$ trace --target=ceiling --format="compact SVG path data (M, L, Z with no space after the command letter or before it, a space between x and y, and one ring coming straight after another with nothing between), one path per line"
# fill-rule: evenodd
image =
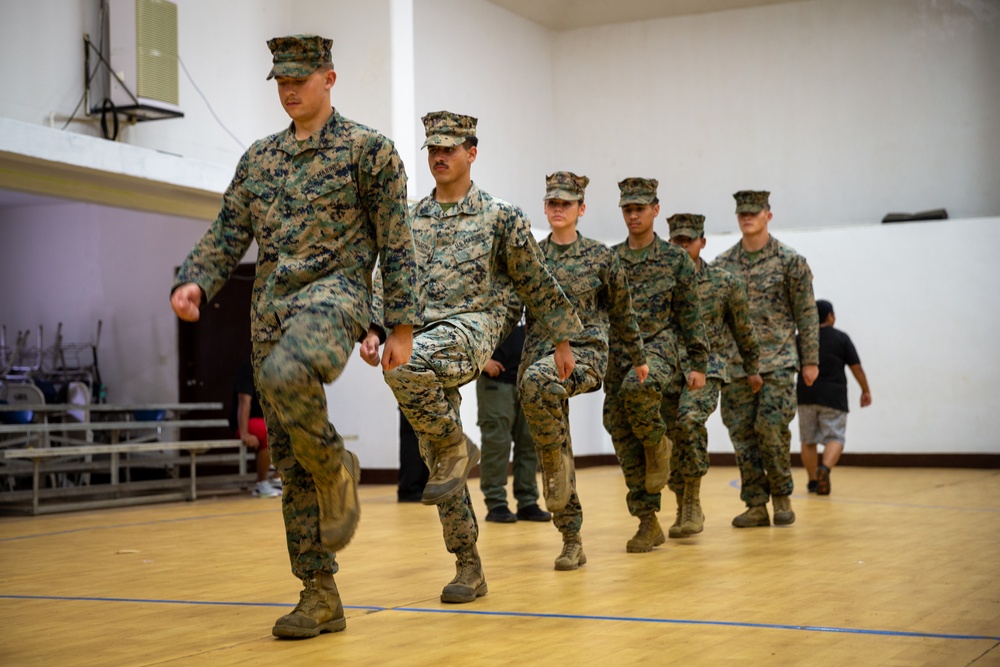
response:
M801 0L488 0L494 4L553 30L561 31L593 26L737 9L788 2L793 2Z

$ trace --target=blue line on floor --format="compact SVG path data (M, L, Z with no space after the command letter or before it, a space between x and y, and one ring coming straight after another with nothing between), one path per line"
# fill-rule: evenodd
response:
M709 626L820 632L897 637L1000 641L1000 636L954 634L820 626L681 619L548 613L407 607L393 607L346 605L343 608L377 612L390 611L413 613L430 613L484 616L595 621L607 621ZM292 603L199 601L152 599L55 596L5 595L0 593L0 599L99 602L115 602L153 604L259 607L294 607Z

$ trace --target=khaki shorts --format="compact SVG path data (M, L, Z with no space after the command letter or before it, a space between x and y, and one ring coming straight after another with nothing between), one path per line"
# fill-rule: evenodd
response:
M798 411L800 442L806 444L821 444L825 445L831 442L845 443L847 412L819 405L798 405Z

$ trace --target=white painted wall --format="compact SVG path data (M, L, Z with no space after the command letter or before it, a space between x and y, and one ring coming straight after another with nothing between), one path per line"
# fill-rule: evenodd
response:
M848 227L888 212L947 206L954 216L1000 216L995 176L1000 166L1000 98L996 3L983 0L822 0L554 34L481 0L420 0L400 9L405 0L242 2L238 13L223 0L180 0L182 58L220 117L246 143L287 123L265 76L270 63L264 40L296 31L331 34L339 77L333 103L347 115L390 133L394 120L393 77L407 62L392 63L391 17L412 9L415 116L443 108L479 116L482 149L473 173L479 185L523 207L542 231L543 174L565 167L592 176L584 234L612 242L623 239L615 182L627 174L660 177L665 213L687 209L708 214L710 255L733 243L732 190L766 186L774 191L774 234L806 254L816 275L817 295L835 302L842 327L854 337L871 380L875 405L852 413L848 449L869 452L998 451L994 425L998 398L984 384L998 370L992 292L998 277L986 250L996 246L998 218L891 226ZM49 204L0 209L0 322L12 328L65 321L67 339L87 340L103 316L102 366L116 401L170 400L176 397L175 325L164 298L172 270L201 234L205 223L94 206ZM44 125L50 112L69 113L82 91L80 35L97 19L95 0L0 1L0 116ZM378 373L355 360L328 393L334 422L356 445L366 467L396 467L395 403ZM129 143L233 168L242 150L219 128L182 72L183 120L155 122L128 131ZM580 455L613 451L600 423L601 394L573 399L574 446ZM433 186L421 152L409 169L411 198L421 197ZM476 438L474 391L466 391L463 420ZM47 56L23 69L20 55L44 40ZM711 451L730 451L722 426L712 422ZM423 136L416 116L411 134Z
M877 223L889 211L910 212L943 207L955 218L1000 215L1000 74L1000 2L982 0L814 0L563 32L554 35L553 62L557 121L553 126L557 160L545 161L546 168L578 169L590 176L587 223L593 237L617 239L624 235L617 212L617 182L628 175L659 178L664 214L686 211L706 214L708 232L726 230L734 206L730 194L741 189L768 189L792 227Z

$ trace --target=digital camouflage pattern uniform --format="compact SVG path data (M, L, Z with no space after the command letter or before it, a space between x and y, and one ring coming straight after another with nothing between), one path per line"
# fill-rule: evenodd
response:
M390 324L420 324L414 244L406 221L406 175L393 143L378 132L347 119L335 111L325 126L304 141L296 141L294 126L254 143L242 158L225 193L221 212L181 266L175 285L196 282L209 300L220 290L254 239L259 247L251 313L255 381L264 410L273 462L283 479L282 505L292 572L303 581L319 573L337 573L336 555L323 547L320 538L315 481L327 480L341 465L344 442L329 420L323 384L336 380L370 321L372 273L378 256L386 292L386 321Z
M733 381L722 388L721 414L733 444L741 474L741 499L751 508L764 506L770 497L787 497L794 491L790 463L791 434L788 427L796 411L795 378L800 365L818 364L818 319L812 285L812 275L805 258L772 237L764 247L756 253L747 253L739 242L718 256L712 264L732 273L747 285L751 321L760 344L759 372L764 381L763 388L755 395L743 380L747 373L734 339L728 341L724 353L729 362ZM756 212L768 206L768 193L763 191L741 191L734 195L737 201L737 212ZM796 330L801 336L801 360L796 349Z
M745 288L740 280L728 272L699 259L696 279L701 311L710 346L705 387L692 391L686 384L677 403L663 402L664 420L672 427L669 434L674 443L669 488L677 494L684 493L685 479L705 476L709 468L708 439L705 424L718 405L721 387L730 382L729 359L723 354L733 339L741 354L743 370L746 376L758 373L759 344L750 319L748 300ZM668 218L671 238L684 237L696 239L703 237L704 215L678 214ZM686 352L682 349L682 367L687 368Z
M432 193L412 207L410 221L416 248L425 325L415 333L411 361L383 375L417 434L423 458L431 470L438 451L462 434L459 387L475 379L517 319L510 306L514 292L532 314L542 320L554 339L570 339L581 332L580 321L565 295L545 268L544 260L532 235L528 218L516 207L485 192L473 184L463 199L444 212ZM464 490L437 505L447 551L458 554L476 546L478 526L467 485ZM452 139L455 146L474 133L476 118L437 111L423 118L429 143Z
M540 456L546 450L563 449L570 467L570 493L567 505L553 513L554 524L562 534L579 533L583 520L582 508L576 492L569 427L569 397L600 389L607 369L609 327L614 329L618 341L632 366L640 366L646 363L638 325L633 311L627 276L616 253L603 244L578 234L576 241L567 245L557 245L550 236L539 243L549 269L575 308L583 325L583 332L570 340L576 363L575 369L565 383L560 382L554 358L555 349L544 323L531 313L527 318L527 336L519 374L522 407ZM588 178L565 172L557 172L547 178L546 200L581 201Z
M627 240L614 247L627 274L634 310L641 331L649 373L644 383L639 381L624 343L613 331L610 340L609 363L605 380L604 425L611 437L627 483L627 504L631 515L640 517L656 513L660 510L661 493L647 493L644 483L646 463L644 447L653 447L668 430L660 412L664 400L676 401L685 383L681 361L681 345L686 350L688 370L705 372L709 354L708 341L698 302L695 267L686 251L654 234L654 242L639 251L630 249ZM657 180L652 179L627 179L618 184L622 191L621 207L631 203L651 203L656 195Z

